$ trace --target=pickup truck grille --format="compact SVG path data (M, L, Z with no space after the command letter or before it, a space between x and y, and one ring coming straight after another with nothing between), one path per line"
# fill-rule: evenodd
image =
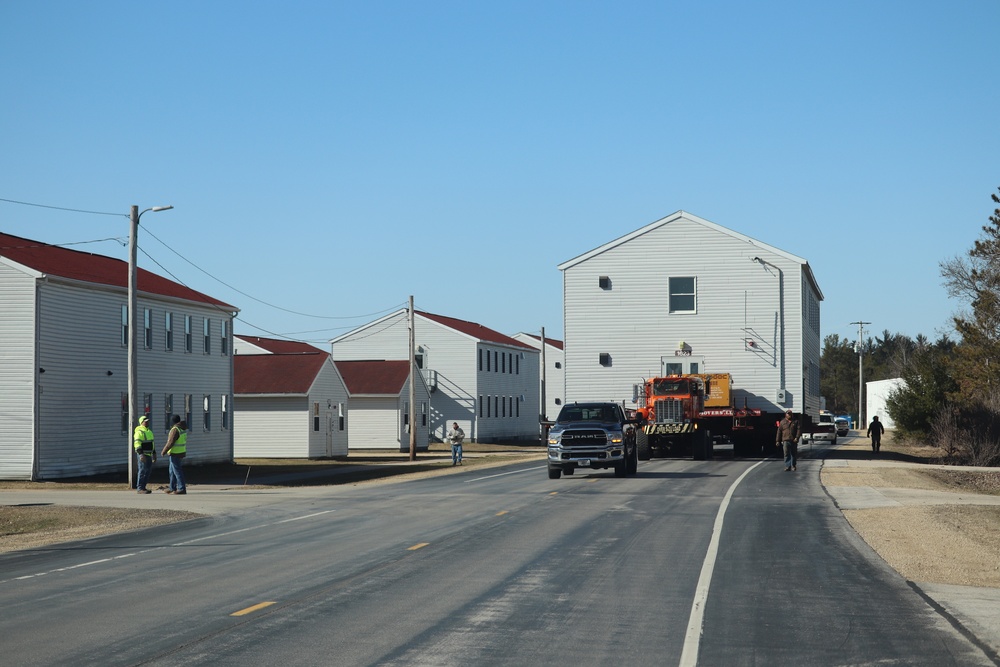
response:
M684 408L682 400L674 399L660 399L655 401L655 423L676 423L684 421Z
M561 443L564 448L573 447L578 447L591 448L596 446L601 447L605 446L608 442L608 435L605 431L598 429L582 429L578 430L568 430L563 433L561 437Z

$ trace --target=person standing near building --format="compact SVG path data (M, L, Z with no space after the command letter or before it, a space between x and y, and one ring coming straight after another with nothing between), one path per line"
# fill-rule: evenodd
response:
M871 440L872 451L876 453L880 452L880 445L881 437L884 432L883 424L880 422L878 416L874 416L873 419L868 428L867 435Z
M169 432L167 442L160 455L169 456L169 488L165 493L172 494L186 494L186 486L183 471L183 460L186 454L187 421L181 420L180 416L174 415L173 420L173 425Z
M795 419L791 409L785 411L785 418L779 422L777 434L776 445L782 445L783 449L785 464L785 471L796 471L797 446L800 434L799 422Z
M453 465L461 465L462 461L463 448L462 446L465 434L457 422L453 422L452 429L447 433L447 438L451 444Z
M149 427L149 419L148 415L142 415L139 420L139 425L134 429L133 440L133 445L138 461L137 494L151 494L150 490L146 488L152 466L156 458L154 446L154 433Z

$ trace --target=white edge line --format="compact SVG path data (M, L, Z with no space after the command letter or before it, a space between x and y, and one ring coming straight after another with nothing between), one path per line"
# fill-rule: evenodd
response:
M317 512L312 514L296 517L291 518L283 520L277 522L277 524L281 524L295 521L307 519L323 515L329 513L335 512L337 510L327 510L325 511Z
M707 600L712 576L717 558L721 532L725 513L736 488L745 477L753 470L765 462L760 461L742 473L728 489L719 507L713 527L713 532L697 585L690 615L679 665L681 667L696 667L702 631L705 604Z

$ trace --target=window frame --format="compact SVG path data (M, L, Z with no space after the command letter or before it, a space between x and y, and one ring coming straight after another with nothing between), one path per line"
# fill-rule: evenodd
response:
M693 276L674 276L668 278L668 314L697 314L697 277ZM687 291L687 286L686 281L690 281L690 291ZM681 299L686 301L680 304ZM685 285L680 282L685 280ZM678 303L675 306L675 299ZM690 299L690 304L686 302ZM677 284L675 289L675 281Z

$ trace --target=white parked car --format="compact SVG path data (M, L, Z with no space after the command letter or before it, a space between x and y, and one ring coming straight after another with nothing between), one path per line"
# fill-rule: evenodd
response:
M845 437L849 435L850 423L845 419L837 419L835 423L836 427L837 436L841 437Z
M836 426L832 423L820 423L813 425L811 432L804 432L801 437L801 444L822 443L836 445L837 439L837 433Z

